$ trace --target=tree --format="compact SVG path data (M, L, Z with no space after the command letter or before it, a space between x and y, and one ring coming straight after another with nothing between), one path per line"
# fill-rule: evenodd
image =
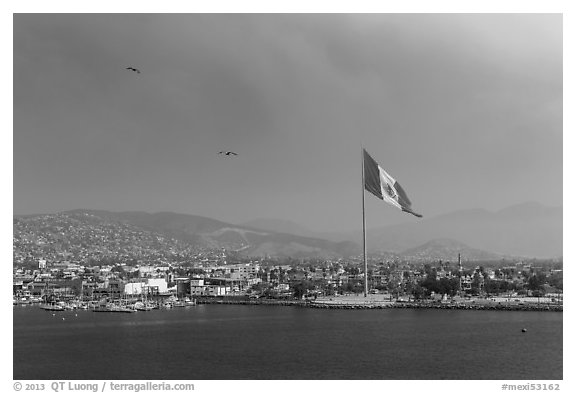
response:
M561 273L559 274L555 274L551 275L548 279L548 284L555 288L559 290L563 290L563 274Z
M292 287L294 295L295 298L300 299L306 294L309 290L314 289L314 285L308 281L301 281L296 283L292 286Z
M546 279L545 275L541 273L537 273L529 277L527 284L527 289L532 290L542 290L543 286L544 282L545 284Z
M351 275L357 275L360 273L360 269L359 268L354 266L349 265L344 268L345 272L346 272Z
M440 293L440 288L439 283L436 279L436 278L430 275L429 275L419 284L430 292Z
M454 296L458 292L459 286L459 280L456 278L449 279L447 278L443 278L439 280L438 285L438 292L442 294L446 294L450 296Z
M474 295L478 295L482 289L484 282L483 276L481 274L475 273L471 285L471 293Z
M419 300L425 298L430 293L427 293L426 289L421 286L420 284L416 283L408 282L406 285L406 291L411 295L412 295L415 300Z
M124 268L121 266L117 265L117 266L112 267L111 272L113 273L117 273L120 277L124 276L125 272Z
M484 287L485 292L488 294L498 294L502 292L501 288L500 281L493 280L487 279L489 280L485 280Z

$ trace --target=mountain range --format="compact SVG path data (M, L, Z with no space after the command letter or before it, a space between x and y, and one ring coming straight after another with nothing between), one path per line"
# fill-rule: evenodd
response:
M139 230L146 234L154 234L159 237L175 239L185 244L205 248L217 249L224 248L229 251L235 251L247 256L271 256L301 258L311 257L326 258L339 258L357 255L361 252L358 244L350 241L336 241L265 230L232 224L206 217L168 212L151 213L143 212L113 212L101 210L89 210L79 209L51 215L15 216L15 224L24 220L29 221L37 219L43 221L42 226L25 226L29 228L50 228L50 221L56 222L68 218L67 225L89 226L127 225L131 228ZM67 241L65 232L63 241Z
M527 202L508 207L495 212L482 209L465 209L413 222L368 229L367 234L367 241L369 252L391 252L400 254L409 249L421 246L434 239L454 240L469 246L473 250L482 250L493 255L544 258L561 256L563 252L563 207L550 207L534 202ZM306 235L321 237L335 241L348 240L361 244L363 234L359 230L339 233L315 233L309 230ZM281 229L290 232L294 224L281 220L256 220L249 223L253 228L275 230Z
M562 208L548 207L535 203L527 203L492 212L482 209L469 209L407 223L368 230L367 239L369 254L394 255L415 260L453 259L460 252L467 260L486 260L506 257L562 257ZM196 246L233 250L247 256L271 256L301 258L311 257L322 258L344 258L361 254L361 231L329 234L313 232L298 224L283 220L265 219L254 220L238 225L200 216L165 212L157 213L135 212L113 212L98 210L75 210L58 214L71 215L77 218L87 214L108 222L124 223L147 232L174 239ZM44 221L52 215L42 215Z
M375 248L391 251L398 251L417 246L432 239L439 238L447 238L456 240L464 243L471 247L499 254L524 257L556 257L562 255L563 237L563 213L561 207L547 207L537 203L524 203L493 212L482 209L463 210L412 223L396 225L369 231L368 240Z

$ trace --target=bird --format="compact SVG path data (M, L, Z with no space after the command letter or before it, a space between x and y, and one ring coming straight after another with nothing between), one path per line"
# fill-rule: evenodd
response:
M125 69L130 70L139 74L141 73L141 71L133 67L128 67Z
M221 151L217 154L224 154L228 156L233 155L237 156L238 154L234 152L230 151Z

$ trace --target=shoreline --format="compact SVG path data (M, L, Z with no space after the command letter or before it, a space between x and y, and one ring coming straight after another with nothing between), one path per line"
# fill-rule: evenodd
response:
M388 296L370 295L366 297L359 296L321 297L314 300L279 299L250 299L244 296L194 297L194 304L215 304L261 306L285 306L324 309L433 309L460 310L481 310L504 311L544 311L563 312L563 302L555 302L535 300L531 298L508 300L501 300L504 298L484 298L444 301L434 300L416 301L403 299L397 300L390 300ZM27 302L20 305L40 305L40 303Z
M544 311L563 312L563 305L546 303L521 304L509 303L475 303L471 302L451 303L415 302L405 302L373 301L361 299L342 301L328 301L284 300L262 299L255 300L245 299L221 298L197 298L197 304L216 304L239 305L264 306L286 306L301 307L321 309L389 309L393 308L414 309L436 309L459 310L482 310L505 311Z

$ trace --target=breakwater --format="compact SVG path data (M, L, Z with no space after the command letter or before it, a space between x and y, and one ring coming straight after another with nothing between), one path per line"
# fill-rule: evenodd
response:
M405 303L395 302L397 303L379 304L337 304L313 303L306 305L307 307L318 308L354 309L384 309L393 308L422 309L437 309L460 310L491 310L514 311L564 311L561 305L528 304L524 305L512 304L465 304L459 303L455 304L447 303L431 303L413 302Z
M392 308L430 309L465 310L490 310L513 311L550 311L563 312L563 305L559 304L543 303L534 303L520 304L509 302L498 303L490 302L478 303L472 302L450 303L424 302L386 302L344 301L340 302L336 301L325 302L319 301L293 300L261 299L252 299L228 297L218 297L214 298L197 298L197 304L220 304L241 305L264 306L284 306L303 307L323 309L388 309Z

